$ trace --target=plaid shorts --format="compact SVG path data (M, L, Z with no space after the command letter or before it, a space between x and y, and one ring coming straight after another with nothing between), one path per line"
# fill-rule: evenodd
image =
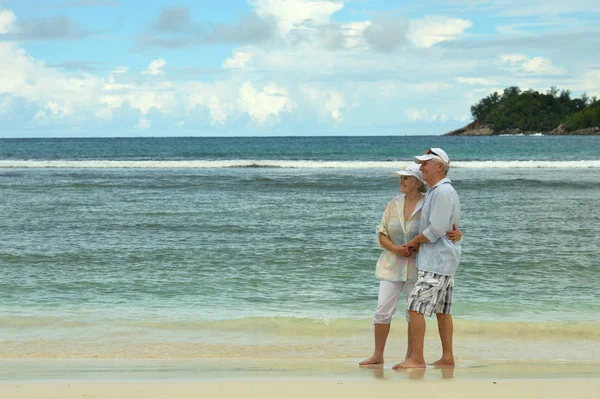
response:
M407 309L426 315L430 316L434 313L450 314L452 302L454 283L454 277L419 270L418 275L418 279L407 301Z

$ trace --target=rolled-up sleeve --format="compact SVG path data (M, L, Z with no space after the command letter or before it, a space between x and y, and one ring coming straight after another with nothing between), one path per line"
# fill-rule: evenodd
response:
M380 223L377 227L376 232L376 241L379 246L382 247L380 240L380 234L383 234L389 237L388 230L389 216L390 218L389 212L390 214L390 204L389 202L384 213L381 219Z
M453 198L445 192L439 192L438 190L429 218L429 226L423 231L423 235L431 242L435 242L439 239L445 236L446 232L450 229L453 206Z

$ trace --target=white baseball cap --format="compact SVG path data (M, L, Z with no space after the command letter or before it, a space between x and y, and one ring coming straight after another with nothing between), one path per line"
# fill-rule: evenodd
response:
M401 176L412 176L418 179L421 183L426 183L423 179L423 174L420 170L418 164L414 164L404 169L399 171L395 171L394 173Z
M413 159L415 163L420 164L432 159L440 159L443 163L447 164L450 162L449 158L447 154L443 149L439 148L431 148L426 150L425 154L420 156L414 156Z

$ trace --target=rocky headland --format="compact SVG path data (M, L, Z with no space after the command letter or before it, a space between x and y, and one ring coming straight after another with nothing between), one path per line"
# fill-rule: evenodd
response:
M459 129L443 134L446 136L487 136L510 135L528 135L541 134L550 136L553 135L600 135L600 127L594 127L570 131L566 131L562 123L561 125L550 131L523 131L517 128L515 129L511 129L495 130L492 124L482 124L477 121L474 121Z

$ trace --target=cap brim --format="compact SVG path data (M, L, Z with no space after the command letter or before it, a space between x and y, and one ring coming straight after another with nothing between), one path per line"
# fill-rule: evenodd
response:
M439 159L439 158L431 154L427 154L419 156L414 156L413 159L414 162L418 164L421 164L427 161L435 158Z
M394 171L394 175L395 174L402 176L415 176L409 172L403 171Z
M419 181L423 183L425 183L425 182L422 177L419 176L413 173L405 171L395 171L394 173L400 176L404 176L413 177L417 179Z

